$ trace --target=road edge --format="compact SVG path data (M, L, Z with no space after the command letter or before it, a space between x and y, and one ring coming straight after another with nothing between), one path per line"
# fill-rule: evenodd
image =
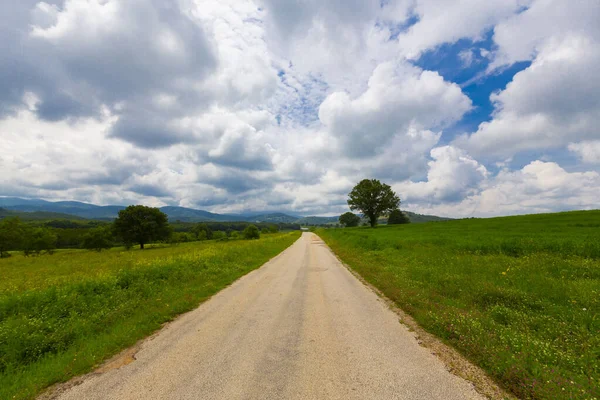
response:
M492 400L517 400L519 399L502 388L481 368L474 364L461 354L457 350L446 344L436 336L428 332L424 329L408 314L376 287L364 279L361 275L340 259L340 258L318 234L311 232L319 237L335 257L339 264L345 268L367 288L376 294L388 307L393 312L399 317L399 323L403 325L410 331L414 333L415 339L420 346L429 349L434 356L440 359L448 371L454 375L466 380L472 384L477 392Z
M249 275L257 271L278 258L289 249L302 239L302 233L294 242L277 254L258 267L241 276L234 281L200 302L196 307L180 314L179 314L172 319L164 323L156 330L148 336L140 339L133 345L120 351L120 352L100 363L89 372L75 376L68 380L63 382L59 382L47 387L34 398L37 400L55 400L72 388L84 383L86 380L114 369L118 369L131 363L137 360L135 356L145 343L153 340L172 324L187 314L196 310L214 297L218 295Z

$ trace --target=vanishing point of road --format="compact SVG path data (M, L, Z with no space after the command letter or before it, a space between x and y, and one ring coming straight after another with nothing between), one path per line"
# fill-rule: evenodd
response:
M419 345L415 338L378 296L356 279L336 258L319 237L305 232L295 244L263 266L242 278L204 303L198 308L178 318L150 339L143 342L129 363L125 362L118 368L109 368L87 375L79 385L72 385L57 397L64 400L103 399L125 400L134 399L314 399L482 399L470 383L450 373L432 353Z

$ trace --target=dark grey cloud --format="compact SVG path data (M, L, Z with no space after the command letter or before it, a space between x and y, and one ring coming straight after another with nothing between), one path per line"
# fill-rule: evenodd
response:
M117 186L125 184L138 177L147 175L155 169L155 166L151 160L136 152L125 152L124 155L108 154L103 154L90 158L88 168L82 168L82 166L70 166L62 171L65 180L71 187L74 184L89 186Z
M193 141L193 134L189 131L178 130L168 126L168 120L159 116L139 112L121 116L113 126L109 133L110 137L121 139L140 147L149 149L167 147L177 143L188 142Z
M380 6L379 0L332 0L328 1L312 0L262 0L261 2L269 13L272 22L280 34L286 38L294 34L305 34L315 20L328 22L322 27L332 31L341 30L344 25L356 25L374 18Z
M150 197L158 197L160 198L164 197L168 197L172 194L163 187L158 185L146 184L135 184L128 187L127 190L129 190L139 194Z
M263 154L247 155L241 153L242 157L237 157L233 154L229 157L220 156L214 157L209 156L208 160L218 165L229 167L234 167L249 170L272 170L273 166L270 159Z
M264 171L273 169L271 159L266 147L259 146L252 142L252 138L247 134L242 134L232 137L226 137L221 138L219 145L216 149L210 150L206 158L212 163L228 167L233 167L246 170L262 170Z
M261 190L273 188L273 183L267 179L261 179L257 177L251 172L240 169L232 168L221 168L216 175L206 176L199 175L201 183L208 184L218 188L224 189L229 193L237 196L246 192L253 190Z
M106 106L120 119L110 134L142 147L160 147L187 140L188 133L166 129L169 120L184 114L204 109L211 100L209 95L193 89L194 84L202 82L216 67L217 63L212 46L200 25L193 21L174 3L155 0L134 0L123 2L107 1L100 8L116 7L118 13L108 21L102 12L97 14L93 8L75 7L69 2L56 1L45 4L34 1L4 2L0 7L0 52L4 61L0 64L0 116L14 112L23 106L23 95L27 92L34 93L38 101L36 112L41 119L52 121L100 115L102 106ZM167 95L178 101L171 108L154 102L155 95ZM56 18L57 13L61 13L61 19Z
M68 94L56 92L50 92L43 95L41 103L37 107L37 114L41 119L49 121L59 121L68 118L73 118L97 115L98 111L97 107L90 107L90 104L86 104L81 102L77 99L70 96Z

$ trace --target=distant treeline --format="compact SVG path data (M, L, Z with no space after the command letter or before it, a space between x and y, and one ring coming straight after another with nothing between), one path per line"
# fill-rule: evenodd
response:
M43 253L51 253L56 249L88 248L97 250L114 246L123 246L127 244L113 231L111 222L92 220L62 220L40 221L23 221L16 217L6 217L0 220L0 257L8 256L10 251L22 251L26 255L35 255ZM299 230L301 225L286 223L276 223L222 222L195 223L176 221L169 224L172 229L172 233L168 242L172 244L202 240L223 240L240 237L242 232L250 225L255 225L263 233L277 232L281 230Z
M212 231L222 231L226 232L239 231L243 231L248 225L254 225L261 229L269 229L274 226L280 231L295 230L300 230L301 228L300 224L290 223L262 223L240 222L202 222L198 223L186 222L177 220L177 221L169 223L175 232L192 232L194 228L200 225L205 225Z

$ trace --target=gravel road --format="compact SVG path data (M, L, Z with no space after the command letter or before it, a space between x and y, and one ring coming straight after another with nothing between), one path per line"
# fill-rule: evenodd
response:
M470 383L449 373L440 361L426 349L418 345L417 340L379 298L343 267L319 237L311 233L304 233L296 243L259 269L247 275L194 310L184 315L141 344L133 359L130 352L120 361L93 373L56 396L63 400L102 399L361 399L482 399Z

